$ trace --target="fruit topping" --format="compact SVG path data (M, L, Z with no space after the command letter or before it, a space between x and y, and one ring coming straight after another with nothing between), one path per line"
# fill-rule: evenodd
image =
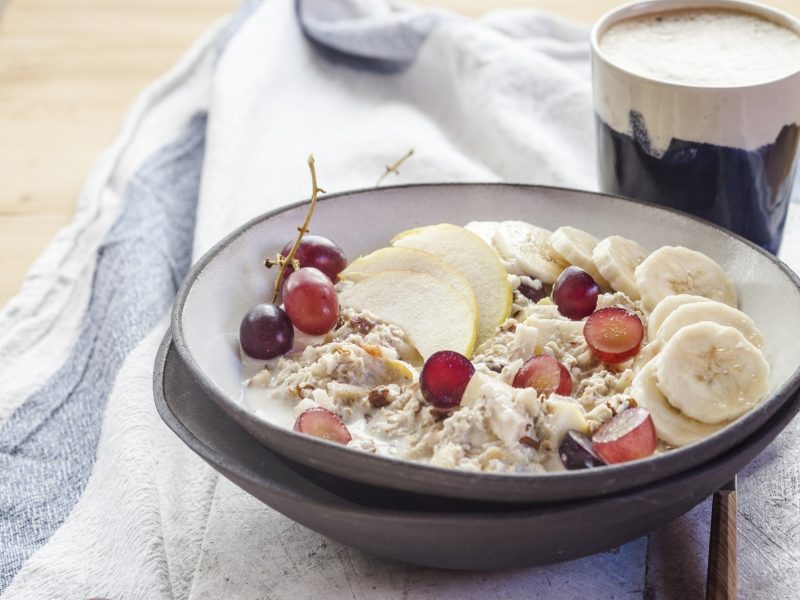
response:
M664 346L660 353L656 368L657 386L670 405L688 417L707 424L720 424L740 416L748 411L767 395L769 388L770 366L759 349L747 340L739 330L709 321L705 321L687 326L679 330Z
M584 336L587 343L598 359L605 363L612 364L617 364L627 361L638 353L644 336L644 329L640 318L635 314L621 307L611 307L598 310L589 316L584 326Z
M502 264L496 252L477 235L461 227L445 223L405 231L395 236L392 241L392 246L416 249L436 255L462 274L473 290L478 310L478 327L477 342L481 343L495 334L496 328L506 320L511 312L513 295L508 279L508 273Z
M625 462L646 457L654 453L657 446L657 436L653 421L648 410L640 407L626 409L617 415L597 431L592 438L594 449L601 459L610 464Z
M322 407L313 407L300 414L294 425L294 431L317 437L346 445L352 439L348 429L339 416L332 412Z
M466 357L456 352L446 350L433 353L426 361L420 375L420 389L425 400L435 408L445 410L450 409L460 404L463 394L475 371L474 366Z
M595 247L592 253L592 259L599 272L614 290L624 293L632 300L640 300L640 292L635 279L635 269L647 256L647 250L634 241L618 236L611 236L599 242Z
M604 465L605 463L598 455L595 450L589 437L580 431L574 430L570 430L565 435L559 447L559 456L564 467L569 470L581 469L595 467Z
M654 360L647 363L638 373L634 379L630 393L635 398L638 405L645 408L649 411L659 438L671 446L678 447L689 445L712 435L728 423L712 424L703 423L687 416L668 402L658 387L656 375L656 369L658 361Z
M402 328L406 333L410 341L424 359L441 350L451 350L467 356L471 355L475 345L478 317L475 302L468 299L456 289L428 274L409 271L385 271L368 276L341 290L339 298L341 305L370 313L382 320Z
M497 250L513 266L509 269L517 274L521 274L538 279L546 284L553 284L562 270L568 266L566 260L554 250L550 243L551 231L520 221L502 221L494 238Z
M305 234L301 240L295 252L294 258L299 262L300 267L312 267L321 271L334 283L338 281L338 275L347 265L347 259L341 248L331 240L322 236L310 234ZM294 242L289 242L281 252L281 256L287 257L291 251ZM295 270L291 265L287 265L283 275L287 277Z
M641 292L642 306L646 312L651 312L660 301L669 295L686 294L701 296L727 304L737 308L737 292L732 282L719 264L705 254L683 247L664 246L655 251L636 267L635 274L636 285Z
M553 288L552 299L561 314L573 320L580 320L592 314L596 309L600 288L593 278L585 271L575 266L571 266L562 271Z
M292 273L286 280L283 291L283 298L286 311L295 327L304 333L311 335L323 335L332 329L338 320L339 312L339 303L336 291L330 279L321 271L312 267L304 267Z
M350 263L344 271L339 274L340 279L357 282L372 275L389 271L408 271L427 274L456 289L472 304L476 304L475 294L466 278L448 262L437 256L425 251L411 248L391 247L386 247L377 250Z
M546 292L543 285L540 282L540 287L538 288L533 287L523 283L517 288L518 292L525 297L533 302L538 302L547 296Z
M553 393L564 396L569 396L572 391L572 377L566 367L554 358L548 355L537 355L525 362L517 373L513 381L513 387L520 388L530 387L535 389L538 394L548 396Z
M608 282L603 278L594 262L593 253L599 241L596 237L580 229L570 226L562 226L552 233L550 239L551 246L569 263L582 269L590 275L600 287L605 288L610 287Z
M257 305L246 314L241 323L239 340L243 351L249 356L258 359L270 359L286 353L292 348L294 340L294 329L287 313L275 305L266 303Z

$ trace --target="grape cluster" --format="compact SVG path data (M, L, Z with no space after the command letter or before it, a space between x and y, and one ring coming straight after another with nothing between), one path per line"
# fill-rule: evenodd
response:
M335 327L339 314L339 304L334 282L338 280L338 274L347 266L347 260L341 248L328 238L315 235L305 235L300 242L294 256L300 267L297 271L289 264L284 270L285 279L282 287L283 307L268 303L258 304L245 315L240 326L240 345L245 354L257 359L271 359L291 351L294 339L294 328L308 335L323 335ZM280 254L285 258L289 256L292 246L289 242Z

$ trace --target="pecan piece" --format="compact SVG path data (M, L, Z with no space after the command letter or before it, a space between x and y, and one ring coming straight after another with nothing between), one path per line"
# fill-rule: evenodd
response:
M391 402L389 398L389 390L384 385L371 389L368 396L368 401L373 408L381 408L390 404Z

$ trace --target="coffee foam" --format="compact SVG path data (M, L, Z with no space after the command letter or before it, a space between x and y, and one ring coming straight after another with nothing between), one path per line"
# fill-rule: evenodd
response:
M733 10L710 8L668 11L627 19L614 24L599 39L600 50L610 62L625 70L651 79L690 86L717 87L746 86L780 79L800 70L800 34L757 15Z

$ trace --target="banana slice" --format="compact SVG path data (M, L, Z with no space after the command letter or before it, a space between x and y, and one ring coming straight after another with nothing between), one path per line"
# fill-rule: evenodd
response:
M631 300L640 300L640 292L634 277L634 272L637 267L647 256L647 251L638 243L620 236L611 236L599 242L595 247L592 254L593 261L600 274L604 277L612 288L627 295Z
M640 370L634 379L630 393L634 397L638 404L649 411L659 438L669 445L676 447L684 446L706 438L724 427L728 423L714 424L714 425L703 423L688 417L670 405L657 386L656 370L658 359L650 362Z
M668 342L678 331L687 326L704 321L712 322L721 325L735 328L743 334L747 340L759 349L763 351L764 337L751 318L741 311L720 302L708 300L707 301L686 304L677 308L666 318L658 331L657 337L663 343ZM666 299L657 305L662 305Z
M501 223L496 221L473 221L464 226L466 229L476 234L484 240L489 245L496 248L494 240Z
M497 235L502 223L495 221L474 221L467 224L464 228L477 235L494 250L503 266L507 272L517 274L522 274L523 272L516 259L506 257L500 250L496 241Z
M570 263L577 266L587 272L601 288L608 288L609 284L597 269L593 259L593 251L598 243L598 239L583 230L568 226L563 226L551 233L550 244L555 250Z
M494 240L498 249L503 256L515 263L519 270L514 274L534 277L547 284L553 284L568 264L553 248L550 243L551 231L520 221L503 221L500 226Z
M684 247L664 246L654 252L637 267L635 273L635 280L641 294L643 308L650 313L664 297L677 294L689 294L702 296L737 307L737 295L733 284L720 265L704 254Z
M709 301L709 299L701 296L686 294L678 294L665 297L659 302L648 316L648 326L647 328L648 340L652 340L656 337L659 330L664 321L673 311L681 306L692 303Z
M663 348L658 358L656 375L658 387L671 405L686 415L704 423L714 424L737 418L749 410L765 396L768 390L770 367L760 350L748 341L738 329L704 321L683 328L675 334Z

